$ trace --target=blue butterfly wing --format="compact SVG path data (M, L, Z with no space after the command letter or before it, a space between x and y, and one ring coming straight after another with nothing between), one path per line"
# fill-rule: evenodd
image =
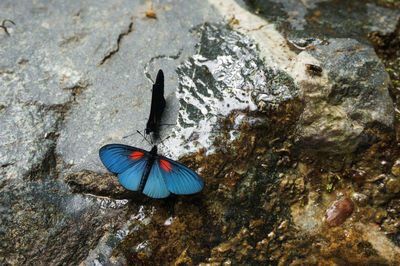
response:
M148 152L144 150L133 147L127 145L117 144L110 144L102 147L99 151L99 155L101 160L105 167L107 167L111 172L120 174L124 172L128 169L132 167L140 161L140 159L148 157Z
M166 185L169 191L175 194L180 194L184 195L197 193L197 192L201 191L204 186L203 181L197 173L185 166L177 162L167 158L163 156L157 156L159 157L156 161L160 171L164 179Z
M118 174L118 179L121 185L127 189L135 191L139 189L140 181L143 176L144 170L145 170L148 156L148 152L140 149L125 145L119 144L111 144L102 147L99 152L100 159L103 163L110 171Z
M148 196L154 198L164 198L169 196L170 192L177 194L193 194L202 190L204 184L201 178L192 170L181 164L163 156L157 156L153 164L147 180L142 192ZM107 168L112 172L117 173L120 184L129 190L138 190L144 172L150 155L147 151L126 145L118 144L109 144L101 148L99 152L100 159Z
M153 165L151 169L146 183L142 192L148 196L154 198L163 198L167 197L171 194L170 193L161 172L162 171L158 161L157 159L153 164Z
M125 171L119 174L118 175L118 180L121 185L125 188L129 190L136 191L139 189L140 182L143 176L143 173L145 169L146 165L146 160L142 159L140 159L140 160L130 168L129 168Z

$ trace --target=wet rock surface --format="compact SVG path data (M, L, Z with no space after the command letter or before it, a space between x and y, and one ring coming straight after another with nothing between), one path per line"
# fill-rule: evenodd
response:
M383 129L393 130L394 112L392 99L390 98L388 88L390 81L388 74L372 48L350 39L330 39L325 44L315 45L315 49L308 52L321 63L317 63L326 75L328 82L324 84L313 82L312 78L306 81L302 81L304 97L306 106L298 125L298 141L304 146L319 152L338 153L349 153L356 150L361 145L369 144L374 141L373 137L366 132L369 127L376 125Z
M361 42L365 42L367 38L367 34L373 32L379 32L385 35L389 34L395 31L400 14L398 10L387 5L390 1L382 1L379 3L372 1L320 1L320 0L304 2L300 1L282 0L246 0L247 7L251 9L256 13L270 21L275 22L279 30L285 32L289 39L301 38L304 43L317 39L344 38L350 38Z
M8 34L0 29L0 174L0 262L7 265L38 264L130 265L253 264L287 265L322 264L345 264L394 265L400 260L399 201L400 183L399 114L399 48L399 6L385 1L313 1L309 2L283 1L167 1L153 2L141 1L58 3L44 0L22 4L6 1L0 2L0 19L11 18L16 24L7 24ZM135 131L144 129L150 111L151 83L160 67L165 73L167 107L163 119L166 124L161 131L162 138L171 136L158 145L160 152L196 170L204 179L205 187L199 194L188 196L172 196L164 200L156 200L122 189L115 175L106 172L98 157L98 148L107 143L122 143L146 149L150 147Z

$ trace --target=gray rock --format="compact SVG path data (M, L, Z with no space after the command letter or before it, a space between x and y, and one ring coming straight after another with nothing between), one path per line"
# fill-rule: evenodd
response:
M327 77L327 84L312 81L315 77L310 76L310 80L302 82L303 95L306 105L298 124L297 131L297 140L303 149L332 154L352 153L360 144L367 144L371 141L364 132L370 126L377 125L392 130L394 121L394 107L387 88L390 80L388 75L373 49L354 40L348 39L330 39L328 44L316 45L316 49L310 53L321 62L321 66Z
M86 90L80 99L80 104L73 109L65 120L66 126L62 129L57 146L57 151L62 157L65 162L71 165L71 171L89 170L107 172L98 158L98 151L101 146L111 143L122 143L149 149L150 145L144 141L142 136L135 134L136 130L143 131L150 112L151 87L158 69L162 68L165 76L165 96L167 100L167 108L162 123L175 124L178 105L174 94L178 83L178 77L174 69L186 58L194 52L195 36L189 32L191 28L214 16L211 10L205 8L204 3L194 3L190 4L183 1L175 4L173 9L161 10L166 4L152 7L159 11L157 15L158 19L149 19L144 16L144 11L150 6L144 6L139 9L132 7L134 19L132 31L121 39L118 51L99 67L92 70L89 76L90 89ZM192 7L198 5L199 12L192 13L190 21L183 17L177 16L177 12L192 11ZM164 139L171 127L164 126ZM128 138L122 138L129 135L133 135Z
M76 2L66 3L54 3L50 1L16 3L12 1L1 1L0 6L0 18L11 18L16 24L9 27L10 35L0 34L0 92L0 165L0 212L1 226L0 241L2 245L0 252L1 264L79 264L104 234L115 231L122 226L126 201L105 198L73 193L62 180L55 180L67 166L55 152L58 136L70 109L80 103L79 95L90 85L91 73L99 67L104 69L107 62L118 49L123 37L132 30L132 19L135 14L140 17L139 3L127 3L116 5L106 1L97 2L94 6Z
M344 38L352 38L364 43L367 42L366 38L368 33L377 32L386 35L393 33L396 29L397 22L400 17L400 11L396 9L392 9L376 5L375 3L366 3L363 1L344 1L339 3L334 1L316 0L307 1L277 0L257 0L253 1L246 1L249 7L268 20L277 24L277 28L284 33L290 39L301 38L310 40L315 39Z
M338 4L333 1L312 1L308 3L288 1L247 1L259 15L278 23L278 28L288 39L280 38L268 22L247 14L235 4L214 2L227 18L233 16L238 19L231 22L232 27L253 37L262 49L261 53L266 59L265 64L275 64L276 68L284 69L294 81L300 91L305 106L298 122L296 137L298 150L302 151L307 155L316 155L319 159L322 152L329 155L352 153L362 144L370 144L376 140L377 136L367 131L369 127L386 130L393 130L393 119L394 111L391 98L388 93L389 78L378 58L365 37L372 27L364 28L359 25L365 23L385 34L393 32L400 15L400 11L368 5L360 1L355 1ZM375 7L380 16L379 23L365 16L365 9ZM317 75L307 71L307 64L322 66L323 72ZM333 36L347 37L351 36L357 39L331 38ZM303 23L304 29L298 29L293 26ZM289 23L294 27L284 27Z
M0 90L0 126L2 130L0 137L1 207L1 241L5 247L1 250L2 263L18 264L29 263L61 264L65 263L78 264L97 243L100 237L111 233L123 224L125 208L121 201L83 194L84 191L102 193L92 188L95 179L103 176L86 174L80 183L73 182L78 173L65 180L72 186L67 188L63 178L72 170L83 169L105 171L98 158L98 149L104 144L144 128L150 106L143 104L149 102L151 85L150 78L161 66L166 74L166 95L171 99L178 80L173 74L177 64L194 51L194 39L188 30L214 16L213 10L202 2L190 3L185 1L174 3L174 10L166 3L151 6L157 11L157 20L146 18L145 11L151 8L150 4L128 1L117 3L102 1L90 4L84 3L54 3L50 1L16 3L12 1L1 1L0 6L0 18L10 18L17 24L9 26L10 35L0 34ZM138 144L143 140L139 135L125 141ZM105 184L106 190L110 195L115 176L113 180ZM191 14L190 20L176 15L181 12ZM197 12L191 12L195 5ZM92 181L85 187L85 181ZM119 197L130 196L122 193ZM167 107L176 110L176 106Z
M165 141L166 146L175 147L169 154L175 158L180 154L190 151L196 152L200 147L207 149L208 154L214 150L213 143L221 126L219 121L235 110L261 111L267 113L280 105L298 96L298 91L291 78L286 73L266 67L258 55L255 43L249 37L232 30L223 24L206 24L197 29L201 37L200 42L195 46L199 48L196 54L190 57L182 64L178 68L179 81L177 95L181 107L179 111L177 125L172 138ZM233 139L241 133L236 128ZM242 122L239 116L236 126Z
M175 159L204 147L211 154L220 121L232 111L239 109L262 112L263 116L300 95L309 100L298 124L298 137L304 143L331 143L319 150L339 153L354 150L363 139L362 131L371 123L378 123L390 128L392 124L392 112L386 88L388 80L387 76L372 50L352 40L332 39L328 45L316 45L317 49L311 54L320 61L330 85L324 88L305 84L298 87L290 73L275 69L260 59L256 42L247 35L233 30L220 22L222 17L209 4L202 1L161 1L153 4L137 1L55 2L50 0L17 2L6 0L0 2L0 18L10 18L17 24L9 26L9 36L0 31L0 196L0 263L5 264L111 264L110 258L120 242L130 233L141 229L131 226L135 220L150 222L154 202L123 190L119 185L114 175L108 174L98 158L98 150L102 145L115 142L146 148L150 146L140 135L124 137L144 128L150 109L152 79L160 68L164 69L167 106L163 122L176 125L162 127L162 137L171 136L160 148L160 152ZM369 30L391 31L398 12L373 7L370 11L387 14L387 19L368 24ZM243 201L243 211L248 212L250 202L259 202L260 195L252 194L251 184L257 184L250 179L239 186L243 197L253 200ZM239 124L245 119L244 115L236 117L231 135L233 140L241 134ZM145 18L145 10L156 9L157 19ZM120 253L114 264L125 264L126 260ZM257 123L261 118L247 118L248 124ZM126 198L133 199L128 207ZM337 52L343 48L346 56ZM148 212L142 213L143 203Z
M0 160L1 170L4 174L0 175L0 182L1 186L10 181L23 182L23 177L28 176L35 165L41 164L46 154L54 143L51 133L56 131L58 115L56 110L43 106L30 104L12 103L0 113L0 126L2 130L0 137Z
M0 227L2 264L20 265L25 264L40 264L55 265L67 263L72 264L78 264L87 256L87 252L97 244L99 238L103 236L105 231L113 231L121 227L124 219L124 206L127 201L117 201L113 206L110 200L70 193L65 183L61 181L45 179L40 182L28 182L3 186L0 199L1 220Z

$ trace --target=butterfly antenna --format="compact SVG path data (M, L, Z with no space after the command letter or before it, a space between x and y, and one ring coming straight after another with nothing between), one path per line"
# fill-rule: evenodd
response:
M144 134L143 134L138 130L137 129L137 133L141 135L151 146L153 144L146 138Z
M165 137L167 138L161 139L162 146L163 145L165 144L162 142L170 138L170 136Z
M123 140L124 139L136 134L136 132L131 134L130 134L126 136L123 136Z

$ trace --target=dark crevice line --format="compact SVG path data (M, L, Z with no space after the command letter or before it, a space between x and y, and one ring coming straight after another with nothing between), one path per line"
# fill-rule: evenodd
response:
M120 43L125 36L132 32L133 26L133 16L131 19L131 23L130 23L127 31L121 33L118 37L117 43L117 47L116 49L109 52L103 59L100 63L100 66L107 62L111 57L119 51L120 47Z
M5 25L5 22L9 22L14 25L16 24L11 20L9 19L4 19L0 25L0 29L1 27L7 35L8 36L10 36L8 29Z
M160 55L153 57L145 64L144 71L145 75L150 82L152 83L156 82L151 78L151 76L149 72L149 68L150 64L154 62L155 60L162 59L173 60L177 60L181 55L183 51L183 47L182 49L181 47L176 55Z
M72 87L63 88L63 90L66 90L71 91L73 98L72 102L76 102L78 96L90 86L92 84L84 83L78 83L78 84ZM70 102L66 103L67 104Z

